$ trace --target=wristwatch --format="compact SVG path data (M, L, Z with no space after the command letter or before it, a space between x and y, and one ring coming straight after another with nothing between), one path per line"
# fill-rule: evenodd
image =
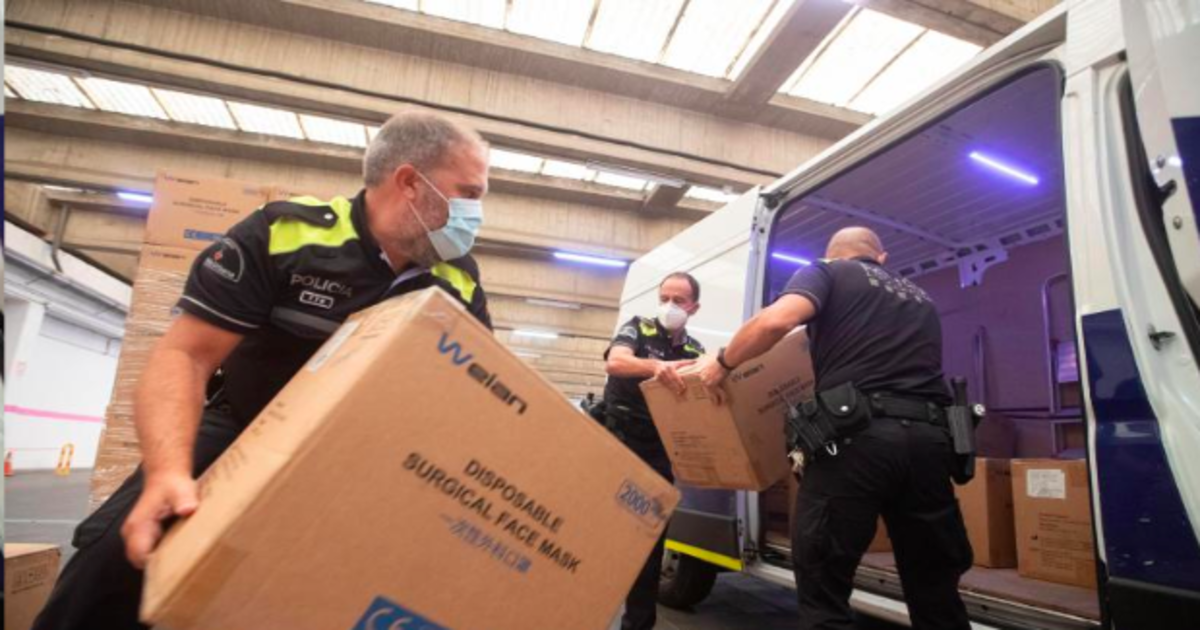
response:
M733 371L734 367L730 365L726 362L725 357L726 347L721 347L717 354L716 360L719 365L723 368L728 371Z

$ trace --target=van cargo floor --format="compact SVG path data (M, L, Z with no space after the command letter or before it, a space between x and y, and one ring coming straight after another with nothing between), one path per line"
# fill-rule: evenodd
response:
M966 594L1017 602L1038 608L1096 621L1100 619L1098 595L1095 590L1020 577L1015 569L993 569L976 566L966 573L960 583L960 589ZM866 553L861 566L896 575L894 555L890 552Z

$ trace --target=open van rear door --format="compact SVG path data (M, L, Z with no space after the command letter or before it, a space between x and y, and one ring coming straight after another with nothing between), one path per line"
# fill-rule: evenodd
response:
M1186 0L1126 0L1122 7L1129 66L1141 138L1162 198L1162 211L1171 250L1179 277L1194 303L1200 303L1200 79L1200 67L1200 6Z
M1200 86L1195 79L1200 52L1200 13L1194 0L1092 0L1075 4L1073 50L1063 106L1068 180L1068 222L1081 368L1087 421L1094 518L1105 628L1194 628L1200 605L1200 430L1200 219ZM1120 20L1125 56L1115 42L1106 47L1085 36L1089 26Z

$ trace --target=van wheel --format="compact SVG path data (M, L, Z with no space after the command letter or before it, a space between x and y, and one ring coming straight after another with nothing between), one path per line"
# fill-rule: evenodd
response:
M660 575L658 602L673 609L687 609L703 601L712 591L718 571L713 565L689 556L670 550L666 550Z

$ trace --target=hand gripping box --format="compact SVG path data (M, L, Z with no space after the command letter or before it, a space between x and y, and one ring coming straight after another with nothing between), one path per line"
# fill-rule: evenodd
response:
M814 381L806 334L798 329L787 336L766 353L741 365L728 376L722 386L727 399L723 405L716 405L695 374L685 374L686 392L681 397L656 381L644 381L641 386L654 422L672 463L674 474L679 482L696 487L763 491L789 474L784 432L785 400L797 404L812 396Z
M492 335L441 289L431 289L381 303L350 318L201 479L201 505L194 515L173 528L150 560L142 605L144 620L174 630L227 630L231 628L287 628L291 630L402 628L470 630L603 629L615 614L678 501L678 491L573 406L552 385L493 339Z

